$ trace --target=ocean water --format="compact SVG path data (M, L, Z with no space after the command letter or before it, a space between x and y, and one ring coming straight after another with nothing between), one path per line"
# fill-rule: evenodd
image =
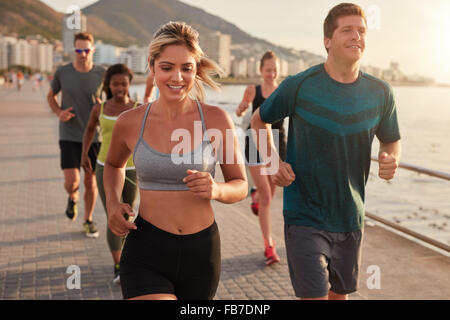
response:
M372 162L369 179L366 190L366 211L395 222L403 226L449 245L450 245L450 181L443 180L399 168L393 181L387 182L378 178L378 166L377 162ZM401 162L443 172L450 173L450 88L430 87L393 87L402 138L402 153ZM248 119L236 117L235 111L243 96L246 85L227 85L222 87L221 92L207 90L206 103L221 107L229 113L238 128ZM131 91L132 95L136 93L142 98L145 90L144 85L133 85ZM372 155L377 155L379 147L378 139L374 139Z

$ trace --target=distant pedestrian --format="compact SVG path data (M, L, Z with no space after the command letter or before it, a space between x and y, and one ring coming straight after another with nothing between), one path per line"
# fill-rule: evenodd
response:
M4 88L8 88L9 80L8 73L6 72L2 75L3 79L3 86Z
M51 83L51 87L48 93L47 98L50 108L59 117L59 142L61 157L61 168L64 174L64 187L69 196L67 201L66 216L72 221L76 219L78 210L77 205L79 200L80 168L82 149L82 141L84 132L89 119L90 113L101 93L101 86L105 69L103 67L94 65L93 60L93 54L95 50L93 35L83 32L75 35L74 43L76 56L73 62L58 68ZM98 191L94 172L84 172L84 185L85 189L84 198L84 221L83 225L84 231L88 237L98 237L98 231L92 217ZM100 143L96 134L89 152L92 168L95 168L96 158L100 147ZM61 107L58 103L57 96L59 92L63 93Z
M359 67L366 43L367 22L363 10L355 4L343 3L332 8L324 21L324 42L328 55L326 62L312 67L283 81L277 89L254 114L251 122L254 129L264 129L268 125L289 116L289 130L286 163L279 158L269 136L267 146L272 164L279 169L271 177L276 184L284 187L284 208L285 236L288 264L292 283L297 297L304 299L347 299L349 294L357 291L363 234L365 187L369 175L372 142L375 136L380 140L379 161L379 176L387 180L392 179L398 166L401 150L399 127L392 88L385 82L360 71Z
M258 217L263 237L265 250L264 253L267 266L280 260L275 248L275 243L272 237L271 218L270 208L276 189L276 185L270 180L268 175L261 174L261 169L266 166L258 151L250 134L247 134L245 138L245 153L246 163L252 176L256 188L252 188L251 193L252 200L251 209ZM279 61L275 53L269 50L265 52L260 61L260 69L262 80L262 85L249 85L245 90L243 99L236 111L237 116L241 117L252 104L252 115L278 86ZM275 123L271 126L272 130L277 130L278 136L277 146L279 150L280 157L284 162L286 154L286 138L283 119Z
M17 85L17 90L20 91L21 91L22 87L24 83L24 79L25 79L24 75L22 71L18 71L16 75Z
M34 74L31 78L32 83L32 87L33 91L37 91L40 84L40 79L41 75L38 73Z

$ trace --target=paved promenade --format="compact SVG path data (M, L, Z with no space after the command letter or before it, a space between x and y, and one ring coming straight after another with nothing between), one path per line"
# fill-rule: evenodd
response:
M93 217L101 231L98 239L87 239L82 231L83 201L79 209L79 218L71 223L64 215L67 197L63 187L63 175L59 167L58 120L50 111L45 99L47 85L34 93L27 82L21 92L11 89L0 88L0 195L0 299L122 299L120 287L112 283L113 267L105 236L106 216L98 198ZM278 190L273 206L273 233L282 262L267 268L264 263L263 245L257 218L249 211L250 198L231 206L214 202L217 223L221 234L222 252L222 273L216 299L295 299L288 273L283 235L282 206L282 193ZM366 226L360 278L360 291L351 295L349 299L450 299L450 258L375 225ZM66 269L72 265L78 266L81 271L80 289L68 289L67 281L71 275Z

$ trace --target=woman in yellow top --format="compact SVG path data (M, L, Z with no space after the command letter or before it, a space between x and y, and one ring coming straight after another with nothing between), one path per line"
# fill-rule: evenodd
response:
M123 112L136 107L139 103L132 101L129 97L129 87L134 74L123 64L117 64L112 66L106 71L103 88L107 96L107 101L100 104L95 105L91 112L90 117L83 139L82 167L88 172L93 171L88 155L88 151L92 142L98 125L100 126L100 131L102 142L95 168L95 171L99 193L106 213L106 201L103 183L103 172L108 150L110 145L113 128L118 116ZM128 204L133 207L137 192L136 181L136 173L132 157L130 157L126 164L126 180L123 187L122 196L123 202ZM107 226L107 240L114 262L114 283L120 282L119 271L119 264L124 237L120 237L111 232L110 228Z

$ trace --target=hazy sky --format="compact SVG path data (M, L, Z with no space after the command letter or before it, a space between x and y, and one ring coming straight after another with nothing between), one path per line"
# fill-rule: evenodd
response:
M369 30L363 64L370 64L384 68L388 67L391 61L399 62L401 70L408 74L419 74L432 77L441 82L450 83L450 0L353 0L365 9L370 21L376 28ZM254 36L265 39L276 44L317 53L325 56L327 52L323 48L323 21L329 10L335 5L345 1L319 0L314 2L306 0L183 0L183 2L203 9L209 13L216 15L236 25L241 29ZM83 7L97 1L95 0L41 0L59 11L65 12L69 6L74 4Z

